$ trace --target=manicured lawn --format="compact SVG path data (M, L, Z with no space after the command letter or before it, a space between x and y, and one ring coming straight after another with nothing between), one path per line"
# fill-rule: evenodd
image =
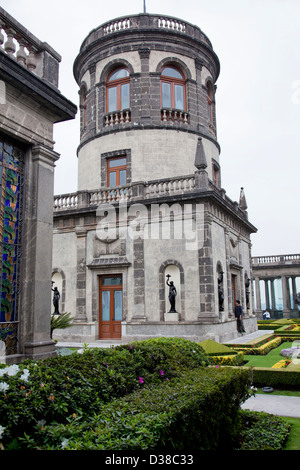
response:
M245 355L243 360L247 361L246 365L248 366L259 367L271 367L276 363L285 358L280 353L282 349L286 349L291 347L293 343L289 342L284 342L277 348L273 349L266 355L265 356L261 355Z
M285 445L284 450L300 450L300 419L298 418L284 417L281 418L288 423L291 427L287 441Z

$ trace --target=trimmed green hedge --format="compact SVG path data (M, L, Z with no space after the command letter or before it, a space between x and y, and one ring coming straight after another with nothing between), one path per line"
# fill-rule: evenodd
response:
M291 390L295 389L299 389L300 385L300 375L299 371L291 370L288 368L282 368L278 369L274 368L260 368L256 367L252 369L253 379L253 385L259 387L268 386L280 389L287 389Z
M133 392L144 385L158 384L178 377L183 371L208 365L210 362L200 346L193 342L177 338L163 338L138 342L112 349L101 348L87 349L81 354L75 353L71 355L53 357L36 363L28 360L23 362L20 366L16 365L8 367L0 363L0 429L5 428L3 440L5 446L12 441L20 437L20 432L30 435L39 422L50 424L50 422L65 423L71 415L88 417L100 411L105 403Z
M175 449L179 452L206 450L230 450L236 446L237 437L241 431L239 416L240 405L248 396L250 377L248 370L225 368L202 368L183 372L177 379L154 386L147 387L103 406L101 412L86 422L76 419L69 423L40 428L34 436L28 436L26 442L27 448L42 448L46 450L64 449L81 450L132 450L171 451Z

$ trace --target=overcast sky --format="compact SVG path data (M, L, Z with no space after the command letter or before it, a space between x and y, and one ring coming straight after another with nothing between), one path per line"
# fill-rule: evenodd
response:
M258 229L258 233L252 236L252 256L300 253L299 236L300 121L300 0L294 0L150 0L146 0L147 12L178 17L200 27L211 41L221 63L221 72L217 84L216 104L218 140L221 146L220 160L222 176L222 186L231 199L238 200L241 186L245 188L249 219ZM109 20L124 15L142 13L144 0L116 0L109 2L102 0L53 0L46 2L39 0L1 0L1 6L41 40L49 43L62 57L60 68L60 91L70 100L78 106L78 88L73 76L73 62L84 39L92 29ZM77 163L76 150L79 143L79 112L76 120L55 125L55 150L62 155L55 170L55 195L77 191Z

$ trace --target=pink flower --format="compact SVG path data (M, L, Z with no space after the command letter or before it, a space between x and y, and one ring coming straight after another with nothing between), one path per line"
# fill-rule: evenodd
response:
M160 370L160 375L163 376L164 375L164 371L162 370Z
M139 377L139 381L141 384L145 382L144 381L142 377Z

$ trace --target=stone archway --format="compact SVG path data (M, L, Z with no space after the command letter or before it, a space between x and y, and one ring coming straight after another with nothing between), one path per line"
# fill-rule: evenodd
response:
M169 274L171 275L170 281L173 279L177 292L176 305L176 309L179 314L179 318L181 321L185 319L185 300L184 277L184 271L182 265L178 261L174 260L167 260L162 263L159 269L159 294L160 316L160 320L164 322L164 316L167 311L169 311L168 288L166 285L166 275Z

